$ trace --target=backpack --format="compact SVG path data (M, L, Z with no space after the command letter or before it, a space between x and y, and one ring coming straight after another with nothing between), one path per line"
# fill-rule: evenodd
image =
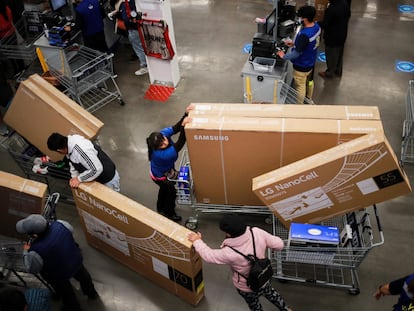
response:
M244 276L238 272L238 274L245 278L250 289L256 291L263 287L267 283L269 282L273 275L273 271L270 259L268 258L261 259L257 258L256 254L254 237L253 232L250 226L250 231L252 236L254 255L246 255L237 250L230 246L229 247L249 261L251 267L248 276Z

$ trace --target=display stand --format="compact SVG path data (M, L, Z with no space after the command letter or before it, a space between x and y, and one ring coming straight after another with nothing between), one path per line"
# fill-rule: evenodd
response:
M136 0L137 6L141 9L145 19L162 20L168 25L170 41L175 54L171 60L168 60L147 56L147 61L150 80L151 84L158 84L176 87L180 79L180 76L178 62L178 58L176 52L176 47L173 23L170 2L169 0Z

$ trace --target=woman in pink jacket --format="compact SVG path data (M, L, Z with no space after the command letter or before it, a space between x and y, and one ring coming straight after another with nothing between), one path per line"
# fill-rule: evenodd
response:
M263 295L265 297L282 311L292 311L286 304L282 297L272 286L270 281L257 291L253 291L248 287L246 278L241 275L248 276L250 269L250 262L228 246L232 247L244 254L254 254L252 236L248 226L236 215L225 215L220 222L220 229L226 233L226 239L223 241L220 249L211 249L206 243L202 241L202 236L200 232L193 232L189 233L188 238L193 244L195 250L199 253L203 260L209 263L221 264L225 264L229 265L233 272L233 283L239 293L245 300L252 311L259 311L263 310L259 297ZM252 227L256 249L256 254L258 258L265 258L266 248L279 250L283 249L284 245L283 241L278 237L271 234L257 227Z

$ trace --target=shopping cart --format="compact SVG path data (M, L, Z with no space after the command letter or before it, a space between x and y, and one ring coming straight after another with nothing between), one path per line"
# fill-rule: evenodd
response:
M59 49L56 54L47 58L46 62L51 75L57 78L60 84L67 89L64 92L89 112L93 112L101 108L112 101L116 100L122 105L124 105L120 90L114 78L112 59L114 54L108 54L75 44L64 49Z
M294 281L309 284L347 289L349 294L356 295L360 293L357 269L370 250L383 244L384 238L376 206L372 207L331 219L320 224L323 225L338 227L341 239L339 246L291 246L287 245L289 232L275 217L273 223L273 234L282 238L287 246L281 251L269 251L274 266L275 278L281 281Z
M18 285L26 287L36 287L43 286L49 289L53 294L53 290L49 284L38 274L31 274L27 272L24 262L24 247L26 243L2 236L0 239L0 283L5 283L14 285ZM50 222L57 220L56 213L56 207L60 197L60 193L54 193L49 195L46 201L42 214Z
M261 80L253 79L249 76L246 76L244 80L245 88L245 95L244 93L245 102L251 104L251 103L264 104L296 104L299 93L292 87L287 83L282 80L272 80L267 82L263 82L263 76ZM313 104L313 101L306 97L304 97L303 101L305 105L306 104ZM313 81L309 81L310 85L314 82Z
M401 154L400 161L402 165L409 164L414 164L414 80L410 80L408 87L406 101L406 117L403 123L403 129L401 150Z
M265 223L270 224L272 223L272 212L265 206L236 205L201 203L197 202L195 194L195 186L192 178L191 167L188 155L188 150L184 149L181 154L179 163L181 172L184 169L188 171L188 179L182 180L179 175L177 179L170 179L170 181L175 182L175 186L177 195L176 202L179 205L190 206L193 212L191 216L186 220L185 225L189 230L195 230L198 226L198 220L200 213L233 213L246 214L265 215Z
M52 162L35 147L29 143L15 131L12 131L7 137L3 137L0 144L3 148L7 150L11 157L22 171L26 178L44 183L48 186L48 191L50 195L56 192L60 194L61 201L65 201L68 203L74 203L71 189L69 185L70 173L69 168L69 164L63 160L58 162Z
M15 23L15 28L5 35L0 41L0 53L9 59L20 59L29 62L35 59L36 55L34 43L37 39L39 39L43 32L43 28L33 28L33 21L37 19L40 20L40 12L36 14L35 12L23 12L21 19Z

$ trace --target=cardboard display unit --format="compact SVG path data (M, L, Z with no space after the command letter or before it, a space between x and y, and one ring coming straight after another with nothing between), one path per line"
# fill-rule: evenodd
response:
M207 117L192 118L192 122L185 126L188 151L197 202L209 204L245 205L256 206L264 205L252 191L252 178L325 150L370 132L383 133L382 122L370 120L339 120L317 119L272 118L220 117Z
M374 106L352 106L330 105L320 105L270 104L215 103L193 103L195 109L190 112L190 117L215 116L213 115L222 116L259 117L286 118L299 118L322 119L343 119L380 120L380 115L378 107Z
M305 223L317 223L330 218L364 208L411 192L409 181L404 171L400 168L398 160L383 134L369 134L322 152L254 178L252 191L260 198L287 228L292 222Z
M52 161L57 161L63 158L61 154L51 151L47 147L47 138L54 132L58 132L64 135L75 134L79 134L89 139L94 139L98 134L104 124L99 120L37 74L31 76L26 80L21 82L11 104L4 117L4 121L28 141L46 155L50 157Z
M17 233L15 227L16 222L32 214L42 213L43 211L47 193L47 185L42 183L27 179L8 173L0 171L0 196L2 204L1 205L0 216L2 224L0 227L0 234L8 236L27 238Z
M188 241L187 236L189 230L157 213L97 182L82 183L78 189L73 189L73 195L87 241L92 246L98 249L172 293L193 305L197 305L204 296L204 285L202 271L202 260L192 247L192 243Z

